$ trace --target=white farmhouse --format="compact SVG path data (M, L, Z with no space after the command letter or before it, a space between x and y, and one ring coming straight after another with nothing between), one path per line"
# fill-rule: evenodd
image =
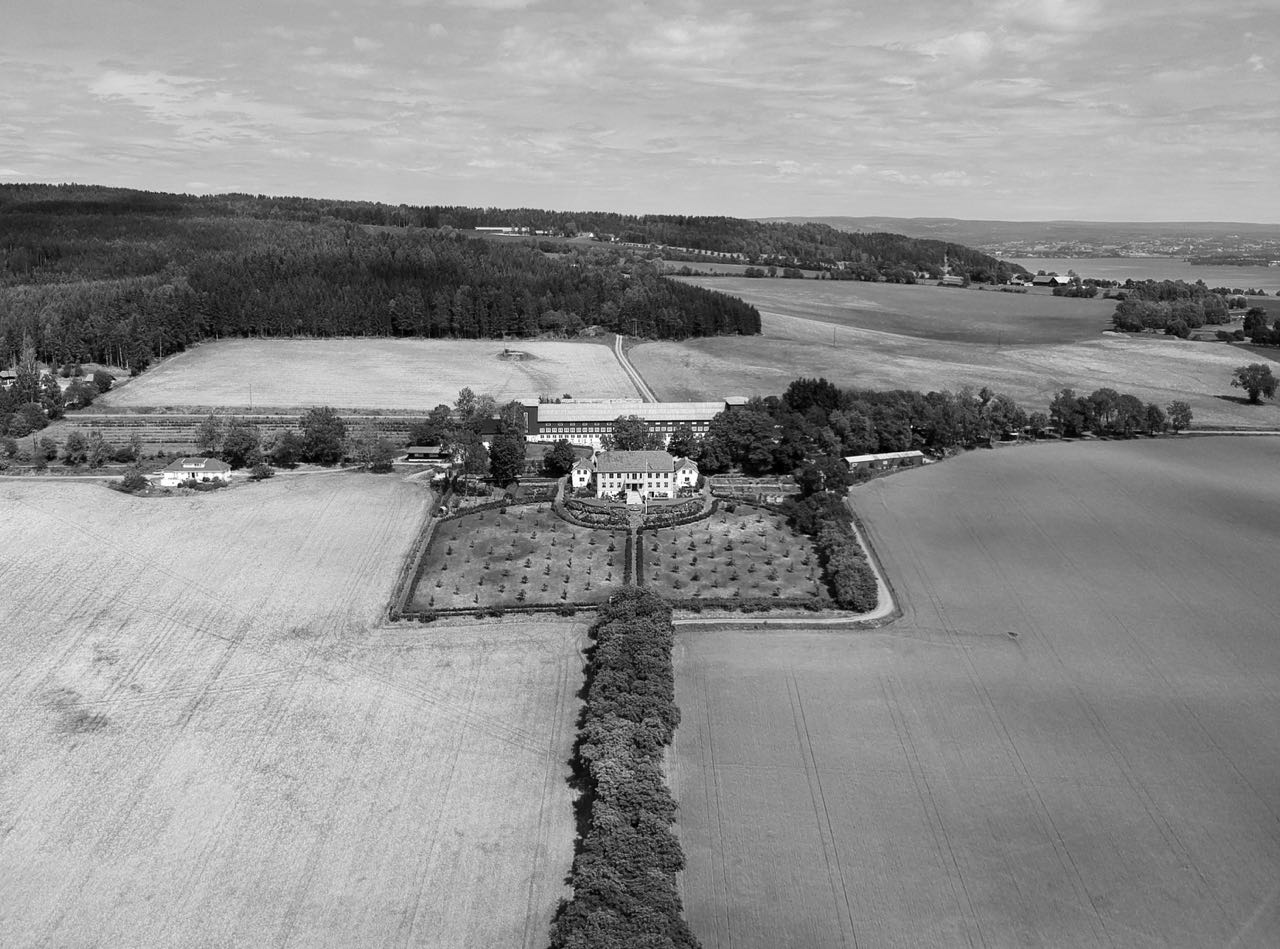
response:
M697 466L687 459L679 460L662 451L615 451L599 452L596 462L596 497L625 497L628 503L638 503L651 498L674 498L680 486L697 484Z
M174 487L195 482L207 482L216 481L229 482L231 478L231 466L217 459L202 457L184 457L176 460L162 470L160 483L161 487Z

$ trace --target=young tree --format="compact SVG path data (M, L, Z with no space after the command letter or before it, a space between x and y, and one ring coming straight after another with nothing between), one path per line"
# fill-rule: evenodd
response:
M72 431L65 439L63 451L63 459L65 464L75 466L82 464L87 460L88 441L85 435L79 431Z
M341 460L346 450L346 426L344 421L331 406L310 408L303 416L301 421L303 446L302 455L303 460L325 465L335 464Z
M109 460L111 452L101 432L96 430L91 432L88 438L86 453L86 460L91 468L100 468Z
M544 452L543 459L545 472L552 477L559 477L569 473L576 461L576 455L570 442L566 439L560 439Z
M1176 433L1188 428L1192 420L1192 409L1186 401L1172 401L1167 407L1167 417L1169 429Z
M1243 388L1248 394L1250 403L1260 403L1262 395L1268 398L1274 397L1278 381L1267 364L1255 363L1236 368L1231 383L1232 387Z
M197 427L195 435L195 443L197 451L204 456L217 456L221 450L223 438L223 424L220 418L213 414L209 414Z

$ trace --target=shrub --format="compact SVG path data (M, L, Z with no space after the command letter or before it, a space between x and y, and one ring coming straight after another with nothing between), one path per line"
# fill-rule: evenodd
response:
M249 476L249 480L258 481L265 480L274 477L275 471L267 462L260 461L252 467Z
M134 467L127 470L120 483L120 490L130 493L135 493L145 490L150 484L139 468Z

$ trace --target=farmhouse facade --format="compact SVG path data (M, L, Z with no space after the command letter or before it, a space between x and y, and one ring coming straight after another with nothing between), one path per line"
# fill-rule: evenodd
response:
M221 460L204 457L184 457L176 460L161 470L160 484L164 487L174 487L192 483L219 481L226 482L231 481L231 466Z
M663 451L605 451L597 455L595 469L596 497L623 497L631 504L654 498L674 498L682 485L692 486L697 481L697 466L687 459L677 459Z

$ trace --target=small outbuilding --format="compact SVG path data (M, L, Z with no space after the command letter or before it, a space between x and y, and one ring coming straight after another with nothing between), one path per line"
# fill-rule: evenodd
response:
M161 470L160 486L165 487L175 487L193 483L220 481L228 483L231 479L231 466L221 460L204 457L184 457L176 460Z
M867 471L877 472L900 468L923 466L925 459L923 452L916 450L879 453L845 457L845 460L852 472Z

